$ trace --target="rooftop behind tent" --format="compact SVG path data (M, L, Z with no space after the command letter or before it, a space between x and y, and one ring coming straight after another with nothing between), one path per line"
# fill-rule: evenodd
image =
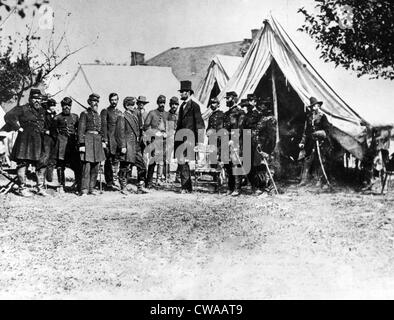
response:
M221 55L216 55L212 60L208 68L206 75L204 79L197 90L196 94L196 98L201 102L203 106L207 107L210 98L215 97L221 92L231 77L237 69L242 60L242 57L231 56Z
M263 98L271 97L274 102L272 80L275 80L277 95L277 110L279 122L281 141L281 132L290 132L290 125L300 133L302 126L305 105L309 105L309 98L313 96L324 102L322 109L326 114L334 128L332 134L343 148L361 160L365 154L362 144L365 140L366 134L366 121L344 101L338 95L326 82L308 61L296 46L279 23L271 16L265 22L237 70L218 98L223 101L225 92L233 91L237 92L239 99L246 98L246 94L253 93Z
M99 111L109 106L109 102L108 98L110 93L114 92L118 93L120 99L119 106L121 106L123 99L127 96L132 96L137 97L141 95L146 97L150 103L145 106L148 111L156 108L156 99L161 94L165 95L168 100L174 95L178 95L179 83L173 74L170 68L166 67L142 66L124 66L102 65L91 65L87 64L79 66L77 71L67 83L62 82L54 79L48 84L47 93L56 96L54 97L58 102L67 96L71 96L85 106L87 106L87 98L93 92L100 95ZM79 113L83 111L83 108L73 101L72 113Z

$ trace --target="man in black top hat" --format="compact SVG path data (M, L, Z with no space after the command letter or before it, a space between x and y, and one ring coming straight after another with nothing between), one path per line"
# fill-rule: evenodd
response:
M193 136L195 141L189 141L184 137L183 141L175 141L175 153L177 154L178 147L183 143L192 143L191 147L194 148L198 141L198 131L206 129L201 113L200 106L191 98L194 93L191 81L181 81L180 95L183 102L180 107L177 124L177 133L181 130L186 129L190 130L192 138ZM191 155L187 154L186 149L182 156L187 156L188 159L181 159L182 155L178 155L178 168L180 172L182 193L192 192L192 185L190 169L188 160L195 159L195 154Z
M100 162L104 161L105 159L104 147L106 146L105 139L103 135L100 115L98 113L98 105L100 97L98 94L93 93L89 97L87 101L90 107L85 111L81 113L78 128L78 136L80 156L82 163L82 173L81 190L80 195L84 196L88 194L96 195L97 194L94 190L95 186L96 186Z
M22 106L17 106L7 113L4 118L5 121L12 130L18 131L18 135L14 144L10 158L17 163L17 172L19 188L19 195L26 197L31 196L30 192L26 189L26 170L29 165L35 165L37 182L37 193L44 196L47 194L44 189L45 171L46 167L40 167L39 162L41 158L43 150L43 137L46 131L45 124L45 110L41 107L42 95L40 89L31 89L29 97L29 103Z
M64 192L65 182L65 170L67 166L72 169L74 173L75 183L78 191L80 191L81 177L81 162L78 147L78 137L77 135L79 118L77 114L71 113L72 101L69 97L65 97L61 102L62 112L55 117L56 138L55 153L57 161L57 173L59 185L59 191L60 193Z
M329 158L332 147L329 133L330 129L330 125L325 114L320 109L323 103L322 101L318 101L315 97L310 97L310 105L306 107L306 120L303 135L299 145L305 156L303 160L303 169L302 169L300 185L304 185L307 184L312 168L316 168L318 181L316 186L327 186L322 167L322 165L328 176L329 174ZM321 163L319 157L319 151L321 158Z
M107 143L107 148L105 148L106 158L104 166L104 173L107 190L115 190L115 182L117 178L119 167L119 161L117 157L117 145L115 137L115 131L116 123L117 119L122 113L117 107L119 101L119 97L117 93L111 93L109 96L109 100L110 104L108 108L103 109L101 112L101 121L103 134L104 138Z
M242 126L243 120L245 116L245 112L237 105L238 100L238 96L235 92L231 91L226 93L226 104L229 109L224 113L223 126L227 133L231 139L229 144L230 148L230 155L231 155L229 163L224 165L228 179L228 188L227 195L231 195L235 197L240 195L241 189L242 175L234 174L235 168L239 167L239 159L241 155L241 151L242 131ZM234 133L233 130L239 130L239 140L235 141Z

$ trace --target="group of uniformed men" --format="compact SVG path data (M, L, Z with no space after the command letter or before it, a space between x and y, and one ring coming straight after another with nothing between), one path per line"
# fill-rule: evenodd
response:
M145 193L152 187L155 168L159 179L164 179L169 176L169 161L166 157L166 140L182 129L188 129L195 136L194 146L198 140L198 132L206 128L198 105L192 98L193 93L191 81L181 81L180 96L181 106L177 97L172 97L169 102L170 110L165 112L166 96L160 95L157 99L157 108L146 114L144 107L148 102L144 96L123 98L124 112L118 110L119 96L115 93L109 94L109 106L98 113L99 95L94 93L90 95L87 101L89 107L78 116L71 112L73 100L67 96L61 102L62 113L55 115L56 100L44 99L39 89L31 89L28 104L16 107L6 114L5 120L18 134L10 158L17 163L17 173L19 181L19 194L26 197L33 195L26 186L26 170L30 165L34 166L36 175L36 194L47 196L45 183L52 180L52 172L56 166L60 193L65 191L65 168L70 168L74 171L75 181L73 187L81 196L97 194L96 188L100 163L104 161L104 173L107 190L118 190L124 194L130 193L126 188L133 166L137 168L137 184L132 193ZM255 195L262 194L270 185L270 173L267 165L270 161L276 145L277 126L275 118L272 114L269 98L260 102L255 95L250 94L239 102L236 92L227 92L226 97L227 112L219 111L219 101L216 97L210 100L211 113L206 131L208 137L224 129L229 134L231 155L224 167L228 181L228 195L236 196L240 195L243 179L249 182ZM314 147L310 141L317 131L326 130L316 125L316 117L310 116L306 122L305 133L299 147L310 150L301 177L305 180L313 158ZM242 137L237 140L233 139L233 131L238 128L241 133L250 130L251 134L251 169L243 174L235 171L242 168L239 158L243 152ZM188 161L178 161L177 175L179 175L182 193L192 192L191 172ZM164 143L163 149L148 149L159 137ZM311 97L311 111L318 108L322 103ZM219 137L217 149L218 161L222 158ZM175 141L174 150L187 139ZM318 123L326 123L324 117L319 117ZM153 134L146 138L146 133L153 130ZM163 153L161 157L157 157L159 151ZM148 153L148 160L144 158Z

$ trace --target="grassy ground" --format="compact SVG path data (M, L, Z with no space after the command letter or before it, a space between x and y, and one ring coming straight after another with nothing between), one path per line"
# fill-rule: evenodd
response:
M123 196L114 192L81 198L72 194L58 195L54 194L47 198L24 199L12 194L0 198L0 298L56 298L211 299L348 298L394 298L394 250L394 192L384 196L365 195L342 189L334 193L318 193L312 188L298 189L294 186L286 188L283 195L268 197L241 196L237 199L216 194L198 193L183 195L174 192L156 191L146 195Z

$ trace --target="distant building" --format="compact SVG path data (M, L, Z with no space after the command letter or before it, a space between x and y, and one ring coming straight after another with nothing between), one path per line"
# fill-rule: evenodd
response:
M239 56L244 56L257 33L259 29L252 29L252 39L245 39L241 41L232 42L195 47L183 48L175 47L161 53L145 62L147 65L156 66L171 67L174 74L179 81L186 80L192 80L194 90L196 90L203 79L212 60L216 55Z

